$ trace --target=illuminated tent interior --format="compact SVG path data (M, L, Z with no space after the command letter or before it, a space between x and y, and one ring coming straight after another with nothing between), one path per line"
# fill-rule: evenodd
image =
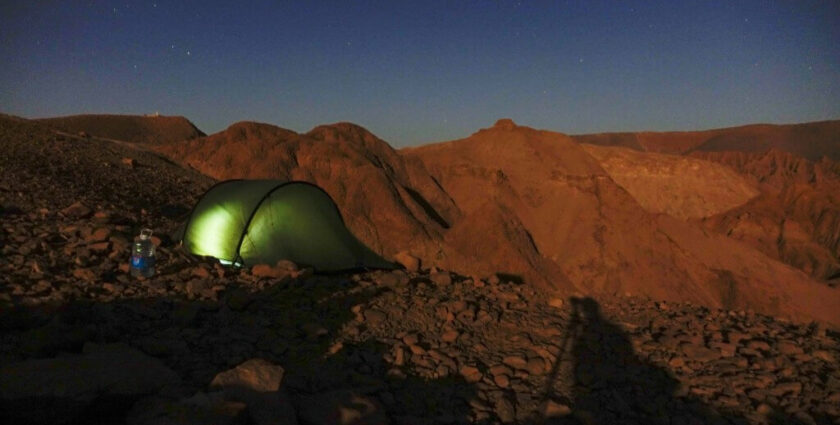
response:
M280 260L290 260L299 265L311 267L316 271L327 272L357 269L391 269L395 266L378 255L357 239L346 227L335 203L323 189L307 182L286 182L274 180L227 180L212 186L198 201L184 226L182 236L183 246L193 254L218 258L223 264L246 266L258 264L274 264Z

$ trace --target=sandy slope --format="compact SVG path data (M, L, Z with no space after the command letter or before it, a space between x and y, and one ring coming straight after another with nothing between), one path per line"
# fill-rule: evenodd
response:
M599 160L600 164L615 182L627 191L648 211L665 213L681 219L700 218L707 217L742 205L759 194L757 184L743 177L725 165L690 157L638 151L619 147L608 147L584 144L584 149Z

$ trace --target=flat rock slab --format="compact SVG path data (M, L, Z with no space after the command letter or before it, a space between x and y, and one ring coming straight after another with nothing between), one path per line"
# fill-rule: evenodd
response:
M68 422L99 398L108 398L126 400L154 393L165 386L180 383L180 378L176 373L163 365L160 361L122 343L101 345L86 344L82 355L44 359L29 360L4 366L0 371L0 422L15 423L21 420L38 423L61 423Z
M384 425L390 423L381 405L371 397L364 396L350 390L339 390L330 392L300 397L297 401L298 417L302 423L316 425Z
M188 400L178 401L164 400L152 397L137 402L126 416L126 425L250 425L245 403L226 400L220 396L214 397L201 394Z

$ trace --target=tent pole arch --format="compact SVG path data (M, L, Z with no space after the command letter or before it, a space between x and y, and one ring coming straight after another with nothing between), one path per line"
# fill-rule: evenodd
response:
M234 260L243 260L239 262L244 265L244 261L241 257L241 247L253 219L263 202L271 196L274 192L283 187L294 184L303 184L317 189L325 194L330 201L341 222L341 224L347 226L337 205L328 192L327 192L322 188L312 183L304 181L289 181L277 185L267 192L257 203L252 210L243 228L238 242L236 246L236 256Z

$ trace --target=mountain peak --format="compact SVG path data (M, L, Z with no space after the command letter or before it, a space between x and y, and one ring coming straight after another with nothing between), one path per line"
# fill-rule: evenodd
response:
M297 133L291 130L287 129L271 124L249 121L240 121L233 124L218 134L223 134L231 141L258 140L263 140L279 138L286 138L295 136Z
M278 126L273 124L259 122L253 121L238 121L228 126L225 131L236 130L271 130L275 131L279 130L284 131L293 131Z
M326 141L337 141L344 142L352 140L364 140L377 138L369 130L359 125L349 122L337 122L339 123L327 124L318 126L306 133L307 136Z
M516 129L517 125L512 119L508 118L504 118L497 120L493 127L494 129L507 130L511 130Z

